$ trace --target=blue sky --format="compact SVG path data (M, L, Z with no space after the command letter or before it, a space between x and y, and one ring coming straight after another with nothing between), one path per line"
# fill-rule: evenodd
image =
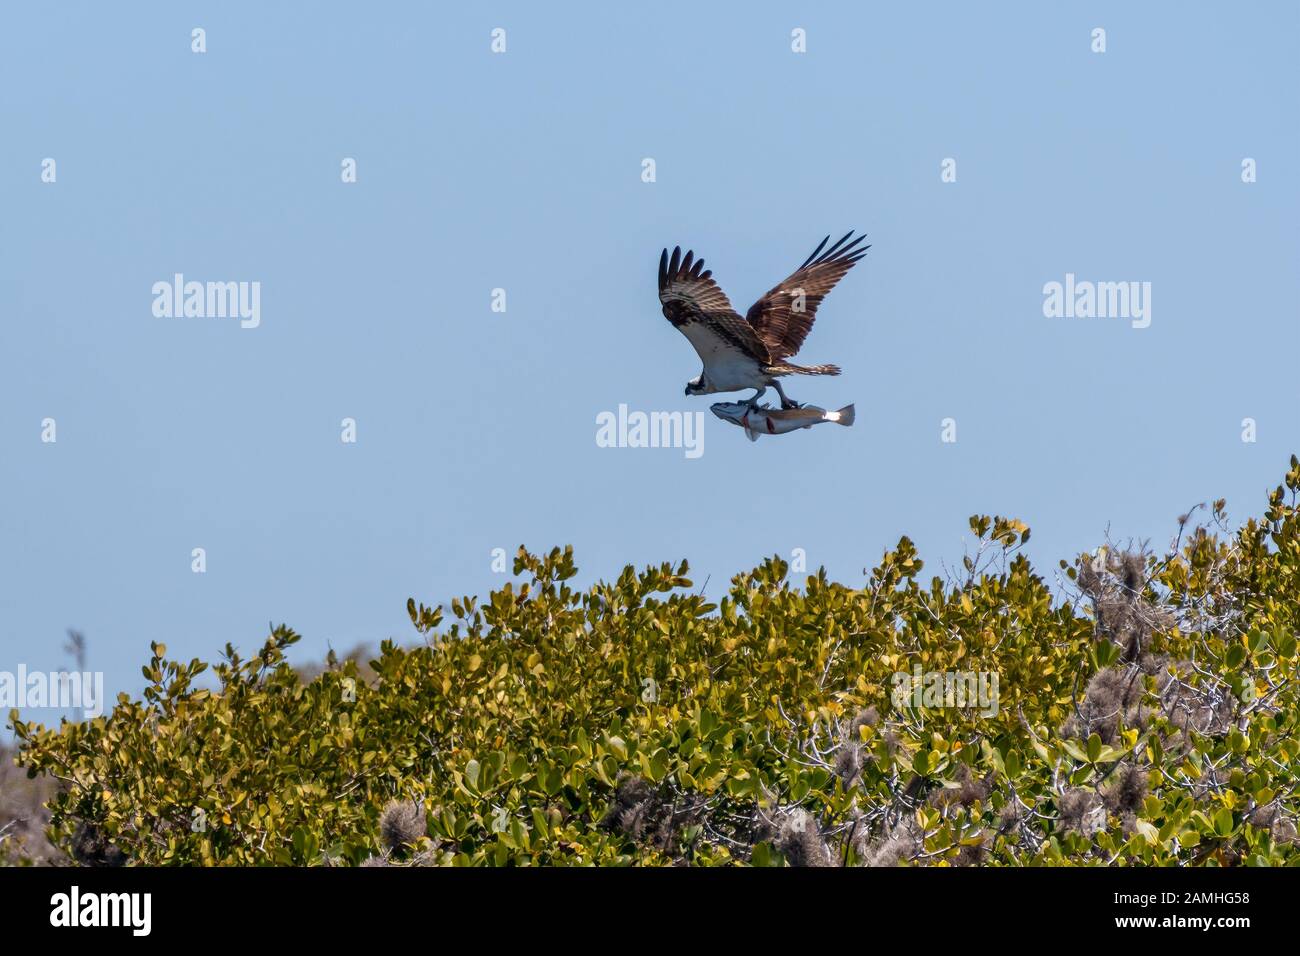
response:
M1300 442L1294 355L1300 285L1296 4L659 4L648 5L365 5L220 3L6 5L0 16L0 646L0 670L62 668L65 628L82 628L109 691L138 691L150 640L211 661L226 641L254 649L274 621L304 633L297 661L388 637L415 640L403 606L410 595L430 603L499 586L491 549L575 544L584 583L635 565L686 558L716 596L735 572L796 548L848 584L906 533L935 572L960 561L972 512L1016 515L1035 529L1029 551L1043 570L1110 535L1165 542L1189 505L1222 495L1237 520L1257 513ZM741 311L803 260L825 233L866 230L873 249L824 302L800 360L841 364L842 377L790 381L793 397L831 408L855 401L858 423L750 442L682 392L700 361L660 314L654 282L662 246L693 247ZM151 286L179 272L194 280L261 282L261 323L154 317ZM1065 278L1152 283L1152 323L1044 317L1043 285ZM618 409L705 411L705 452L596 447L596 415ZM356 158L358 182L341 183L343 158ZM357 420L357 443L339 441L345 417ZM191 52L192 28L206 30L207 53ZM207 573L191 573L194 547L206 549ZM44 418L57 420L57 443L40 441ZM791 52L792 29L806 30L807 53ZM956 159L957 182L940 182L941 162ZM490 310L493 288L507 290L507 312ZM1257 160L1258 182L1240 180L1245 157ZM506 53L490 52L495 27L506 29ZM957 442L940 441L945 417L957 421ZM1241 441L1245 417L1257 420L1258 441ZM57 182L41 182L43 159L56 160ZM1091 51L1093 28L1106 29L1106 52ZM645 157L656 160L656 182L641 181Z

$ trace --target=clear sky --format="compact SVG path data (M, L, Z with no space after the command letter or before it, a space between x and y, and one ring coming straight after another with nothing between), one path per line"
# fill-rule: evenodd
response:
M151 639L211 661L225 642L256 649L272 621L304 633L295 661L389 637L412 641L406 598L434 603L499 586L491 549L574 544L584 583L635 565L686 558L716 596L735 572L796 548L850 585L905 533L934 570L960 561L972 512L1012 514L1033 526L1030 552L1043 571L1110 535L1165 543L1188 506L1223 495L1236 520L1258 513L1300 442L1296 345L1300 250L1298 7L1295 3L1017 3L291 4L4 4L0 29L0 670L65 667L65 628L82 628L110 693L139 690ZM788 381L791 396L831 408L856 401L857 423L750 441L682 391L701 363L660 312L655 286L659 249L679 243L701 254L740 311L795 268L826 233L866 230L873 249L824 302L800 360L841 364L842 377ZM705 411L704 453L596 446L596 416L618 409ZM152 285L178 273L193 281L260 282L260 321L155 317ZM1044 284L1086 280L1151 282L1151 322L1044 317ZM357 442L341 442L341 419L356 419ZM207 53L192 53L192 28L205 29ZM355 158L358 182L342 183L341 163ZM495 27L506 30L506 53L490 50ZM1257 182L1242 183L1244 158L1256 160ZM192 573L192 549L202 547L208 570ZM956 160L956 182L940 181L944 159ZM805 29L807 53L792 52L794 29ZM41 441L45 418L56 420L56 443ZM958 441L940 441L950 416Z

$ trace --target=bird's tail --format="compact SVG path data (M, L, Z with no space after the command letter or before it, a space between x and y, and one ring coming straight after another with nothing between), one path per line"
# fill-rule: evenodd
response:
M826 364L810 366L801 366L788 363L783 363L768 369L771 373L778 376L791 374L814 375L828 375L835 376L841 374L841 369L833 364Z
M827 419L845 426L853 426L855 419L855 408L852 403L836 411L827 413Z

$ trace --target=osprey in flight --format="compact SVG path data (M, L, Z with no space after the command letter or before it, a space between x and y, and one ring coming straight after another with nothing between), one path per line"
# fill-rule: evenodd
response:
M785 395L778 378L789 374L838 375L841 369L834 365L797 366L785 360L797 354L814 322L817 307L833 287L871 247L860 245L865 236L850 241L852 230L824 252L828 235L794 273L763 296L741 317L691 250L682 258L680 247L662 253L659 268L659 295L665 317L690 340L704 364L700 375L686 384L685 395L698 395L752 388L757 392L746 400L752 407L771 385L780 395L783 409L800 407Z

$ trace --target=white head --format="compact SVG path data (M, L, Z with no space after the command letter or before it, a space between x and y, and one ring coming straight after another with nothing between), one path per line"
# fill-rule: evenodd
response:
M703 371L701 374L687 383L685 390L685 395L689 396L705 394L708 390L705 385Z

